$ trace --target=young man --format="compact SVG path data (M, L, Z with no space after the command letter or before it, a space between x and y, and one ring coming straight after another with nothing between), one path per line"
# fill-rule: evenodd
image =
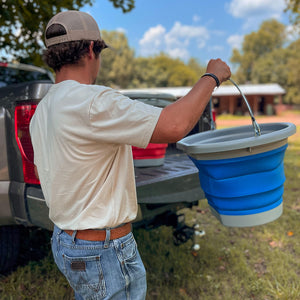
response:
M196 124L208 102L214 88L230 77L230 68L219 59L210 61L207 67L207 74L201 78L187 95L163 109L147 105L130 99L108 87L94 85L101 63L100 52L107 47L101 36L96 22L89 14L76 11L66 11L55 15L48 23L45 33L46 51L44 56L47 63L56 72L56 82L39 104L30 124L30 129L34 152L34 158L45 199L49 208L49 217L55 223L52 241L52 250L56 264L68 280L75 292L76 299L146 299L146 274L131 231L131 222L136 218L137 204L133 162L131 146L146 147L149 142L156 143L176 142L185 136Z

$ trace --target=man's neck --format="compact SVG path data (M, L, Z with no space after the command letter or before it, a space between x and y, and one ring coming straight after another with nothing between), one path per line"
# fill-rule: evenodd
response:
M58 83L67 80L73 80L78 82L82 84L94 84L95 78L93 78L91 67L91 60L88 59L88 57L84 57L78 64L71 64L63 66L60 70L60 71L56 72L56 78L55 83Z
M69 66L63 66L60 71L56 72L56 78L55 83L58 83L67 80L73 80L83 84L91 84L93 83L89 73L85 68Z

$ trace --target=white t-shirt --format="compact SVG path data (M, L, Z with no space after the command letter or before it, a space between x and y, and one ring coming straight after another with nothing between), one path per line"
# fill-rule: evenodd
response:
M34 153L34 162L37 167L44 196L49 209L49 217L59 228L77 230L82 229L113 227L136 219L137 205L135 179L131 145L144 148L148 145L162 109L132 100L118 92L107 87L94 85L84 85L72 80L67 80L52 86L47 94L40 102L30 124L30 130Z

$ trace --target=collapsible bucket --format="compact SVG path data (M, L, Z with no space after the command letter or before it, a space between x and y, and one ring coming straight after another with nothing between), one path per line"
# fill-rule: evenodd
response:
M287 146L287 138L296 132L296 126L291 123L273 123L257 124L245 96L240 91L248 107L252 120L252 125L204 132L185 138L177 143L177 147L186 152L199 170L199 177L201 186L205 194L212 212L224 226L243 227L261 225L277 219L282 213L283 208L282 204L285 178L284 171L284 156Z

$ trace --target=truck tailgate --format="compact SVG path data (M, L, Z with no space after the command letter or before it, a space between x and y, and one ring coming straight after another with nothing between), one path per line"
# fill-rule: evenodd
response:
M142 168L135 168L135 175L137 191L138 201L141 205L142 203L149 204L161 204L159 203L167 204L179 202L193 202L205 198L203 191L200 187L198 173L197 169L189 158L184 153L176 153L178 154L167 155L163 166Z

